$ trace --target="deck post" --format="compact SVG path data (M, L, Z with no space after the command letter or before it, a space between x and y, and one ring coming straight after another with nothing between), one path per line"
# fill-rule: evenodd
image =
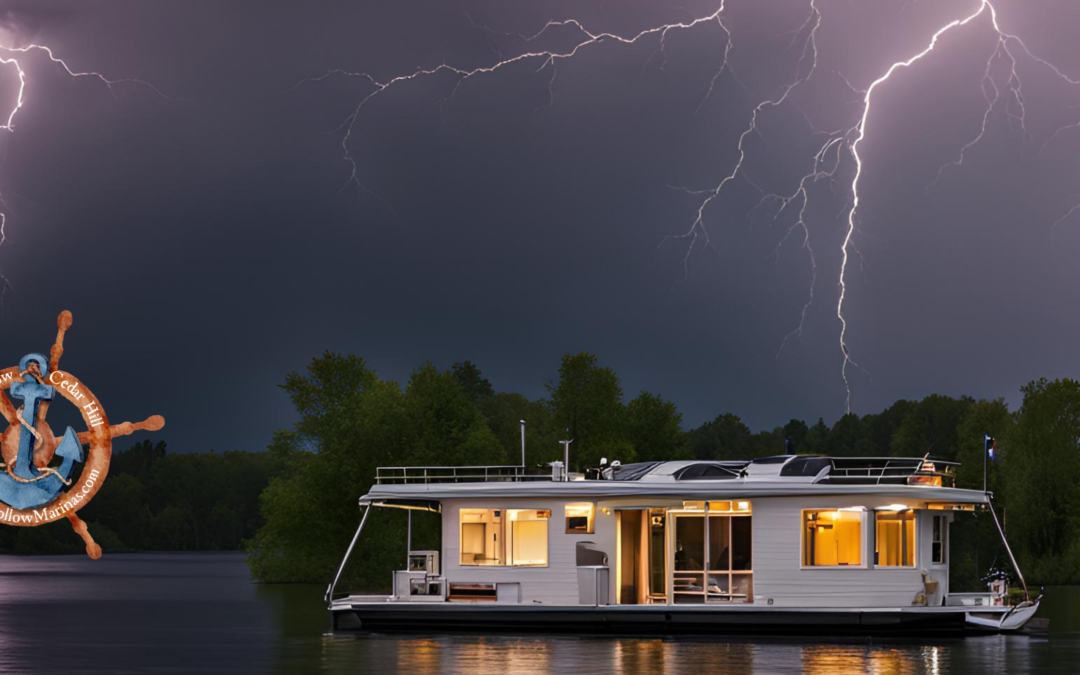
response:
M356 544L370 512L371 507L370 503L365 505L365 510L358 527L353 537L331 584L328 587L324 599L328 604L329 608L332 608L332 595L347 562Z
M987 503L988 508L992 515L995 524L998 530L1013 567L1020 579L1024 591L1025 601L1030 601L1030 597L1024 577L1009 545L1006 538L1005 533L997 516L991 500L988 498Z
M411 550L412 532L412 509L407 509L407 556L405 569L408 570L409 566Z

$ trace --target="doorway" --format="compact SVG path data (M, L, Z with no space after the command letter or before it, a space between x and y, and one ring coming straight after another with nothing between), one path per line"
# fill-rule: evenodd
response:
M742 502L747 508L738 513L725 510L687 511L672 512L671 601L676 604L750 603L753 597L752 570L752 529L748 503Z
M617 600L619 604L667 603L667 591L669 571L668 558L667 515L665 509L622 509L617 511Z

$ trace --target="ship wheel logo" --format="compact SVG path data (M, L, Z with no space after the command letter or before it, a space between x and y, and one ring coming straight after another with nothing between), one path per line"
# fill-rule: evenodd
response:
M94 559L100 558L101 550L76 512L90 501L104 482L111 458L113 438L130 434L137 430L158 430L164 426L164 417L153 416L140 423L127 422L111 426L101 403L75 375L58 369L65 333L72 323L72 314L65 310L57 317L58 333L49 358L33 353L24 356L18 365L0 371L0 412L10 425L0 436L3 461L0 469L0 523L22 526L34 526L66 518L85 541L87 554ZM58 439L46 421L46 415L57 394L77 407L86 425L86 430L78 433L70 426ZM82 473L73 478L76 463L82 463ZM83 444L90 445L84 458ZM59 464L53 465L53 458L59 458Z

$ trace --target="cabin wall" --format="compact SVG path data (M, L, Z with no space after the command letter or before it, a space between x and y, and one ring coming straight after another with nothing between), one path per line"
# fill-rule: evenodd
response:
M924 591L923 572L939 583L938 592L928 598L929 604L938 605L948 590L948 565L931 565L932 516L941 512L916 511L915 568L875 568L873 564L874 538L874 508L898 502L895 497L853 495L752 498L753 565L753 603L781 607L910 607L919 591ZM443 500L442 575L451 583L520 583L522 603L579 605L578 570L576 563L576 544L586 541L609 556L609 604L618 603L619 591L617 572L617 510L628 508L679 508L683 500L650 498L595 500L594 534L567 534L566 529L565 499L521 498ZM546 509L552 511L548 526L548 563L547 567L463 566L460 562L460 512L461 508ZM867 507L862 534L862 566L847 568L802 568L802 510L843 508ZM723 499L738 498L733 494L723 495Z
M487 499L443 500L443 531L443 575L449 583L473 582L482 583L520 583L521 603L558 604L579 604L579 599L576 560L576 543L583 541L598 541L593 535L565 533L565 500L551 500L527 498ZM460 512L462 508L509 509L548 509L552 512L548 525L548 566L542 567L477 566L460 565ZM607 548L610 560L614 562L614 551Z
M931 604L940 604L948 583L947 565L931 565L932 513L922 510L916 512L916 547L914 568L875 568L873 563L874 543L874 508L894 503L897 499L868 495L780 497L753 500L753 546L754 602L768 605L771 598L773 606L804 607L896 607L911 606L918 593L924 590L923 577L924 572L940 583L939 591L928 599ZM802 510L815 508L828 509L860 506L868 509L862 530L862 566L847 568L802 568Z

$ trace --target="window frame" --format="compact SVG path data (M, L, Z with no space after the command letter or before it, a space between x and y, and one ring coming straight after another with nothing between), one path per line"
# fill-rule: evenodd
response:
M553 514L551 508L535 507L518 507L510 508L503 506L495 507L462 507L458 509L458 529L459 537L458 542L457 563L459 567L468 569L477 568L545 568L550 565L551 553L551 522ZM464 537L464 525L469 524L462 520L466 512L477 512L475 511L500 512L497 533L499 537L499 564L467 563L462 561L462 544ZM545 562L541 564L519 564L513 563L512 536L508 534L512 528L510 515L510 511L532 511L547 515L536 519L545 522Z
M799 528L800 532L798 557L801 570L837 570L868 569L867 554L867 519L868 509L862 505L853 507L819 507L800 509L800 517ZM807 527L806 526L806 513L821 513L822 512L858 512L860 532L859 540L860 562L856 565L807 565L805 560Z
M497 567L506 567L505 539L504 535L505 529L504 524L506 516L506 508L478 507L463 507L458 509L458 529L459 533L457 558L459 566L469 568L476 567L480 568ZM499 537L498 544L499 552L499 564L486 564L477 562L467 563L462 560L465 525L475 523L465 523L464 518L466 512L475 512L482 511L490 512L499 511L499 520L497 533ZM489 523L482 522L486 527Z
M551 549L550 523L552 514L551 509L541 508L506 508L505 512L504 529L504 546L510 551L504 554L504 562L503 567L518 568L545 568L550 565ZM524 564L515 562L513 550L518 544L513 533L513 522L542 522L544 526L544 560L543 564L535 563ZM546 513L546 516L539 516L535 518L515 521L511 516L511 512L521 512L524 511L532 511L538 513Z
M930 535L930 564L937 566L948 566L948 536L949 520L945 514L932 514L931 530ZM941 560L935 560L934 555L934 548L935 544L940 544ZM935 539L935 535L934 528L937 523L940 523L940 528L938 532L940 539Z
M874 569L892 570L911 570L918 567L919 556L919 520L918 511L913 508L899 510L874 510L874 545L872 553L875 559ZM912 565L890 565L877 563L878 547L877 520L879 515L893 514L897 515L911 512L912 527L911 554ZM906 532L904 527L905 519L899 519L902 535Z
M572 535L590 535L595 534L595 520L596 506L594 502L581 502L579 503L568 503L564 505L564 512L565 534ZM571 528L569 521L571 517L569 511L576 508L587 508L588 510L586 530Z

